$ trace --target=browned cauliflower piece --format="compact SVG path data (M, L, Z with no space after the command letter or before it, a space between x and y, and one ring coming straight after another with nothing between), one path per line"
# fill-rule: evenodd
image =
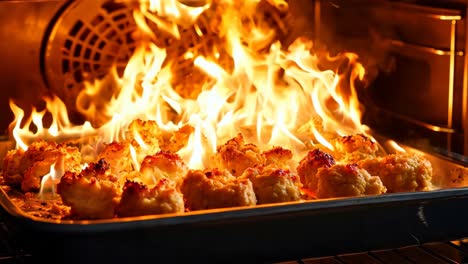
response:
M385 193L386 189L379 177L370 175L367 171L359 167L355 164L350 164L344 165L338 164L328 168L324 167L320 168L317 173L318 184L317 185L317 198L348 197L352 196L373 195Z
M378 150L378 146L373 140L366 136L362 134L355 135L345 136L334 141L335 149L334 153L334 157L338 160L344 163L356 163L362 160L375 158Z
M263 152L262 155L265 161L265 165L269 165L272 164L278 167L285 168L289 168L289 164L292 158L293 158L293 154L291 150L285 149L281 147L274 147L271 149Z
M127 130L126 136L129 141L134 147L138 148L139 152L145 152L145 154L153 154L159 150L159 142L158 138L161 132L155 121L151 120L144 121L140 119L135 119L137 120L132 121L129 126Z
M130 144L127 142L111 142L113 143L106 144L103 150L98 154L98 160L105 159L110 165L110 169L113 174L120 175L125 174L134 170L133 163L130 151Z
M320 150L321 149L316 149L312 151L309 151L305 157L300 161L297 168L297 172L300 177L300 179L305 188L314 193L318 192L317 191L317 187L318 179L316 175L320 167L329 168L335 165L335 161L333 157L329 154Z
M189 139L191 134L193 133L194 129L192 126L188 125L184 125L176 131L169 133L163 133L161 137L159 138L160 142L160 148L163 150L171 152L176 152L178 151L187 145Z
M216 156L217 165L221 168L226 169L235 176L240 176L247 168L256 166L264 164L264 160L262 156L258 147L253 144L245 144L243 136L239 133L237 136L229 140L223 145L218 148Z
M257 201L255 195L253 188L252 183L249 179L239 179L231 175L226 171L222 172L216 169L207 171L193 170L189 171L180 188L184 196L186 202L186 206L191 210L196 210L242 206L248 206L255 205Z
M57 187L57 192L61 197L64 204L71 207L71 214L77 218L86 219L101 219L114 217L115 209L119 202L120 196L120 191L117 183L117 178L110 173L109 163L102 159L96 163L92 163L80 173L66 172L60 181Z
M117 214L121 217L125 217L155 214L178 213L184 213L184 200L182 194L169 184L168 184L167 180L162 180L152 188L150 188L143 184L131 181L127 181L124 186L122 196L119 204L117 208Z
M21 148L16 150L9 150L3 160L3 176L5 183L11 186L20 186L24 176L24 172L27 170L30 165L24 158L24 152Z
M379 176L389 192L397 192L420 191L429 190L432 186L432 165L427 159L419 155L402 153L404 154L394 154L383 157L370 160L361 161L360 166L364 168L372 175Z
M297 201L301 199L301 193L300 189L302 185L300 182L299 177L288 170L279 168L272 165L267 166L259 166L255 168L248 168L240 178L250 179L252 183L257 200L257 204L277 203L282 202Z
M18 150L9 151L4 159L4 178L6 183L15 186L21 185L22 192L39 191L42 178L44 176L50 171L51 166L57 163L63 163L65 171L79 171L80 169L81 156L78 148L41 140L37 140L30 145L26 151Z
M188 168L184 161L177 154L164 151L157 152L157 154L145 157L141 165L140 171L142 175L144 182L149 182L154 184L158 182L163 179L167 179L177 184L181 182L182 178L187 174Z
M187 144L190 136L194 129L188 125L183 126L176 131L172 132L166 132L160 129L156 122L153 120L148 120L144 121L136 118L129 126L128 129L127 137L134 146L138 145L143 148L147 148L145 150L147 154L152 154L156 152L160 149L166 151L173 152L177 152ZM147 146L141 146L143 142Z

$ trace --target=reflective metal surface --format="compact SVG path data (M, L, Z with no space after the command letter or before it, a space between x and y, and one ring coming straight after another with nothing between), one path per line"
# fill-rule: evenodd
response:
M0 102L0 108L2 111L2 116L0 119L0 134L6 134L5 130L14 117L9 110L8 101L9 97L14 100L26 109L30 108L32 103L37 103L40 96L47 91L41 72L41 57L42 47L44 39L47 35L47 31L54 17L59 11L66 1L0 1L0 18L2 24L0 28L0 56L1 60L0 67L0 95L2 99Z

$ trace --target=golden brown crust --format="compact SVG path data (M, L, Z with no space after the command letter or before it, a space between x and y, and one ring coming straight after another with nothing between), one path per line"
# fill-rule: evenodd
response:
M251 181L247 179L238 179L226 172L227 173L214 169L207 171L193 170L189 171L181 186L181 190L186 201L186 206L191 210L196 210L242 206L246 206L255 205L257 201L255 195Z
M175 132L162 134L163 135L159 138L160 142L160 146L161 150L172 152L177 152L181 149L187 145L189 139L191 134L193 133L194 129L192 126L188 125L184 125L176 131Z
M387 192L379 177L370 175L366 170L360 168L355 164L350 164L344 165L338 164L329 168L325 167L320 168L317 173L318 184L317 185L317 198L347 197L376 194L381 194Z
M128 130L127 137L133 146L141 148L145 151L145 153L150 155L155 153L159 150L162 150L172 152L176 152L186 146L190 136L194 130L190 125L185 125L173 132L168 132L162 131L154 120L146 120L136 119L129 125ZM142 146L143 143L146 146Z
M173 187L165 180L161 180L158 184L151 188L150 188L143 184L131 181L127 181L124 186L121 199L117 209L117 213L120 217L124 217L155 214L178 213L184 213L184 202L182 194Z
M111 175L106 168L105 161L101 160L98 164L92 164L80 174L68 172L62 177L57 187L57 190L62 199L63 203L71 207L71 214L75 217L85 219L101 219L114 217L116 207L120 198L120 191L115 182L116 178Z
M154 184L158 182L163 179L167 179L177 184L181 182L182 178L187 174L188 168L184 161L177 154L165 151L161 151L153 155L145 157L141 165L140 171L142 175L144 182L148 182Z
M24 157L24 152L21 148L16 150L10 150L6 155L3 160L3 176L5 183L11 186L20 186L24 176L24 172L27 170L30 165Z
M300 182L299 177L288 170L279 168L273 165L268 166L262 166L247 169L240 178L250 179L252 183L257 200L257 204L277 203L282 202L297 201L301 199L301 194L300 189L302 185Z
M265 163L265 165L274 165L278 167L287 168L289 168L289 164L293 157L293 155L292 151L281 147L274 147L271 149L263 152L262 155L264 159Z
M342 137L334 141L335 149L334 153L334 157L344 163L356 163L362 160L367 159L371 159L375 158L378 150L378 146L373 140L366 136L362 134L355 135L351 135Z
M360 162L360 166L364 168L372 175L379 176L389 192L397 192L420 191L430 190L432 186L432 165L427 159L419 155L413 154L393 154L384 157Z
M134 170L133 163L130 151L130 144L127 142L111 142L113 143L106 144L103 150L98 154L98 160L105 159L110 165L110 169L112 173L118 176L130 172Z
M329 154L319 149L314 149L313 151L309 151L305 157L300 161L297 168L297 172L300 177L300 181L301 181L305 188L314 193L318 192L317 191L317 186L318 180L316 176L318 169L324 167L329 168L335 165L335 161L333 157Z
M159 148L158 137L161 132L155 120L148 120L134 119L130 124L127 130L127 139L134 145L140 144L140 143L144 144L149 148L154 147Z
M258 165L264 164L264 160L262 156L258 147L253 144L245 144L243 136L239 133L237 136L232 139L228 140L225 144L219 147L216 156L217 165L221 168L228 170L232 175L236 176L240 176L246 169L250 167L254 167Z
M79 150L75 147L66 146L65 144L59 144L52 142L48 142L41 140L37 140L31 144L25 152L19 149L8 152L4 159L4 178L6 183L16 187L20 185L23 192L37 191L39 190L42 177L49 173L51 166L57 163L63 163L64 170L73 171L79 171L80 167L81 157Z

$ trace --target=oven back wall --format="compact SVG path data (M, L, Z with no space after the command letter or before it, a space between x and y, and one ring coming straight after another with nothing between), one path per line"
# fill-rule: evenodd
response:
M47 90L41 72L41 52L42 44L50 23L59 10L67 1L49 0L51 1L0 1L0 18L2 25L0 29L0 56L1 60L0 67L0 95L2 99L0 102L0 107L2 114L0 118L0 134L7 134L8 125L13 119L13 115L9 107L9 98L13 99L20 107L28 111L33 103L39 106L40 98Z
M466 36L466 28L465 17L466 1L415 1L359 0L337 1L320 1L320 31L316 38L331 50L350 50L360 54L370 76L369 85L362 93L362 99L367 109L365 119L370 126L402 140L417 141L418 148L422 145L440 148L468 155L467 130L468 123L466 109L467 100L465 74L467 69L465 56Z

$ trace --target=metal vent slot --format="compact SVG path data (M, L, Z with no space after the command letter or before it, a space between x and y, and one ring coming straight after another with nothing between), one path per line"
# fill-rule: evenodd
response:
M90 81L103 78L110 71L111 67L115 66L118 74L121 76L129 60L135 49L136 44L132 36L137 28L133 17L132 8L124 4L108 1L82 0L74 3L64 12L55 25L49 38L46 49L47 53L44 60L47 80L52 91L64 100L67 106L73 111L75 106L74 100L83 88L83 82Z
M125 66L135 48L132 39L127 38L125 29L130 29L134 19L125 7L112 9L111 13L105 13L101 11L90 23L84 21L78 20L70 31L63 50L62 57L63 64L69 65L69 62L78 62L75 67L65 67L61 70L63 75L73 74L74 78L68 81L65 86L71 90L85 79L94 78L101 78L108 73L109 68L116 63L118 73L122 74Z

